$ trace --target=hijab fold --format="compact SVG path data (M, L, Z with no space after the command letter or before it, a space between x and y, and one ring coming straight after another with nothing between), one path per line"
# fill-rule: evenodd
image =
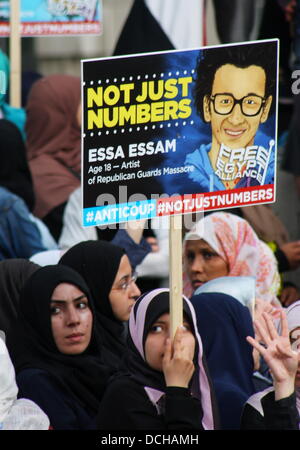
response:
M239 429L242 410L244 404L255 391L253 381L253 364L252 347L246 340L247 336L254 336L252 320L249 310L234 298L226 294L216 293L203 293L192 296L191 301L196 313L198 330L203 343L203 350L206 356L207 363L218 403L222 428Z
M252 317L254 317L255 299L255 285L256 281L254 277L236 276L238 277L227 276L223 277L219 277L211 280L203 284L196 289L193 295L205 293L223 293L235 298L237 300L244 306L248 308Z

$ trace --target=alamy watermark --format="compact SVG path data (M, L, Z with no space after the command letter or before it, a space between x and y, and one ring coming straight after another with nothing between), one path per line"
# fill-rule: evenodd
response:
M118 190L118 198L116 199L114 195L109 193L103 193L98 196L96 200L96 206L101 207L111 205L137 204L149 201L150 198L141 193L135 193L129 196L128 195L127 185L119 185ZM182 227L186 230L191 230L198 221L204 217L204 209L196 212L186 213L182 215ZM177 193L171 195L165 194L151 194L150 199L152 200L175 199L181 197L180 203L189 202L192 200L193 194L187 194L183 196ZM151 224L151 229L169 229L169 216L162 215L156 218ZM112 229L127 228L127 221L98 226L99 229ZM131 228L139 228L142 226L147 229L149 223L147 220L146 223L137 220L130 223ZM174 225L176 229L176 223Z
M292 72L291 78L295 80L292 84L291 89L291 90L294 95L298 95L300 92L300 69L297 69Z

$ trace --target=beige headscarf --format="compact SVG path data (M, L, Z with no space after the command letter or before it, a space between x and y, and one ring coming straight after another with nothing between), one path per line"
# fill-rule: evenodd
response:
M52 209L66 201L71 193L80 185L81 155L81 133L77 118L77 113L80 102L80 78L68 75L50 75L39 80L34 84L29 94L27 105L27 120L26 124L27 144L27 155L35 189L36 203L34 214L41 218L47 215Z

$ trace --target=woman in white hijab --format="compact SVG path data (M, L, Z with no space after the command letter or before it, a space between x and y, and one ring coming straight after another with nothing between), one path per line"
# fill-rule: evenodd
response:
M248 400L244 408L241 424L242 429L267 429L277 430L300 429L299 415L300 411L300 299L286 309L281 311L281 318L278 332L270 315L266 313L262 313L261 319L254 322L256 331L257 339L247 337L247 341L260 352L270 369L273 380L273 386L251 396Z
M0 334L0 430L49 430L49 420L45 413L33 402L27 399L17 399L18 389L15 379L15 372L5 344L2 338L2 334Z

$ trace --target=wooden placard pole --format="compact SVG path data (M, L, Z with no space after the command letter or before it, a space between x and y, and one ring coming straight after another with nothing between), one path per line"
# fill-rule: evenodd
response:
M182 281L182 215L175 215L170 217L170 234L169 238L170 262L170 278L169 282L170 288L170 325L171 337L174 337L176 330L183 322L183 312L182 289L183 284Z
M10 102L11 106L19 108L21 105L21 46L20 23L20 0L11 0L10 3Z

